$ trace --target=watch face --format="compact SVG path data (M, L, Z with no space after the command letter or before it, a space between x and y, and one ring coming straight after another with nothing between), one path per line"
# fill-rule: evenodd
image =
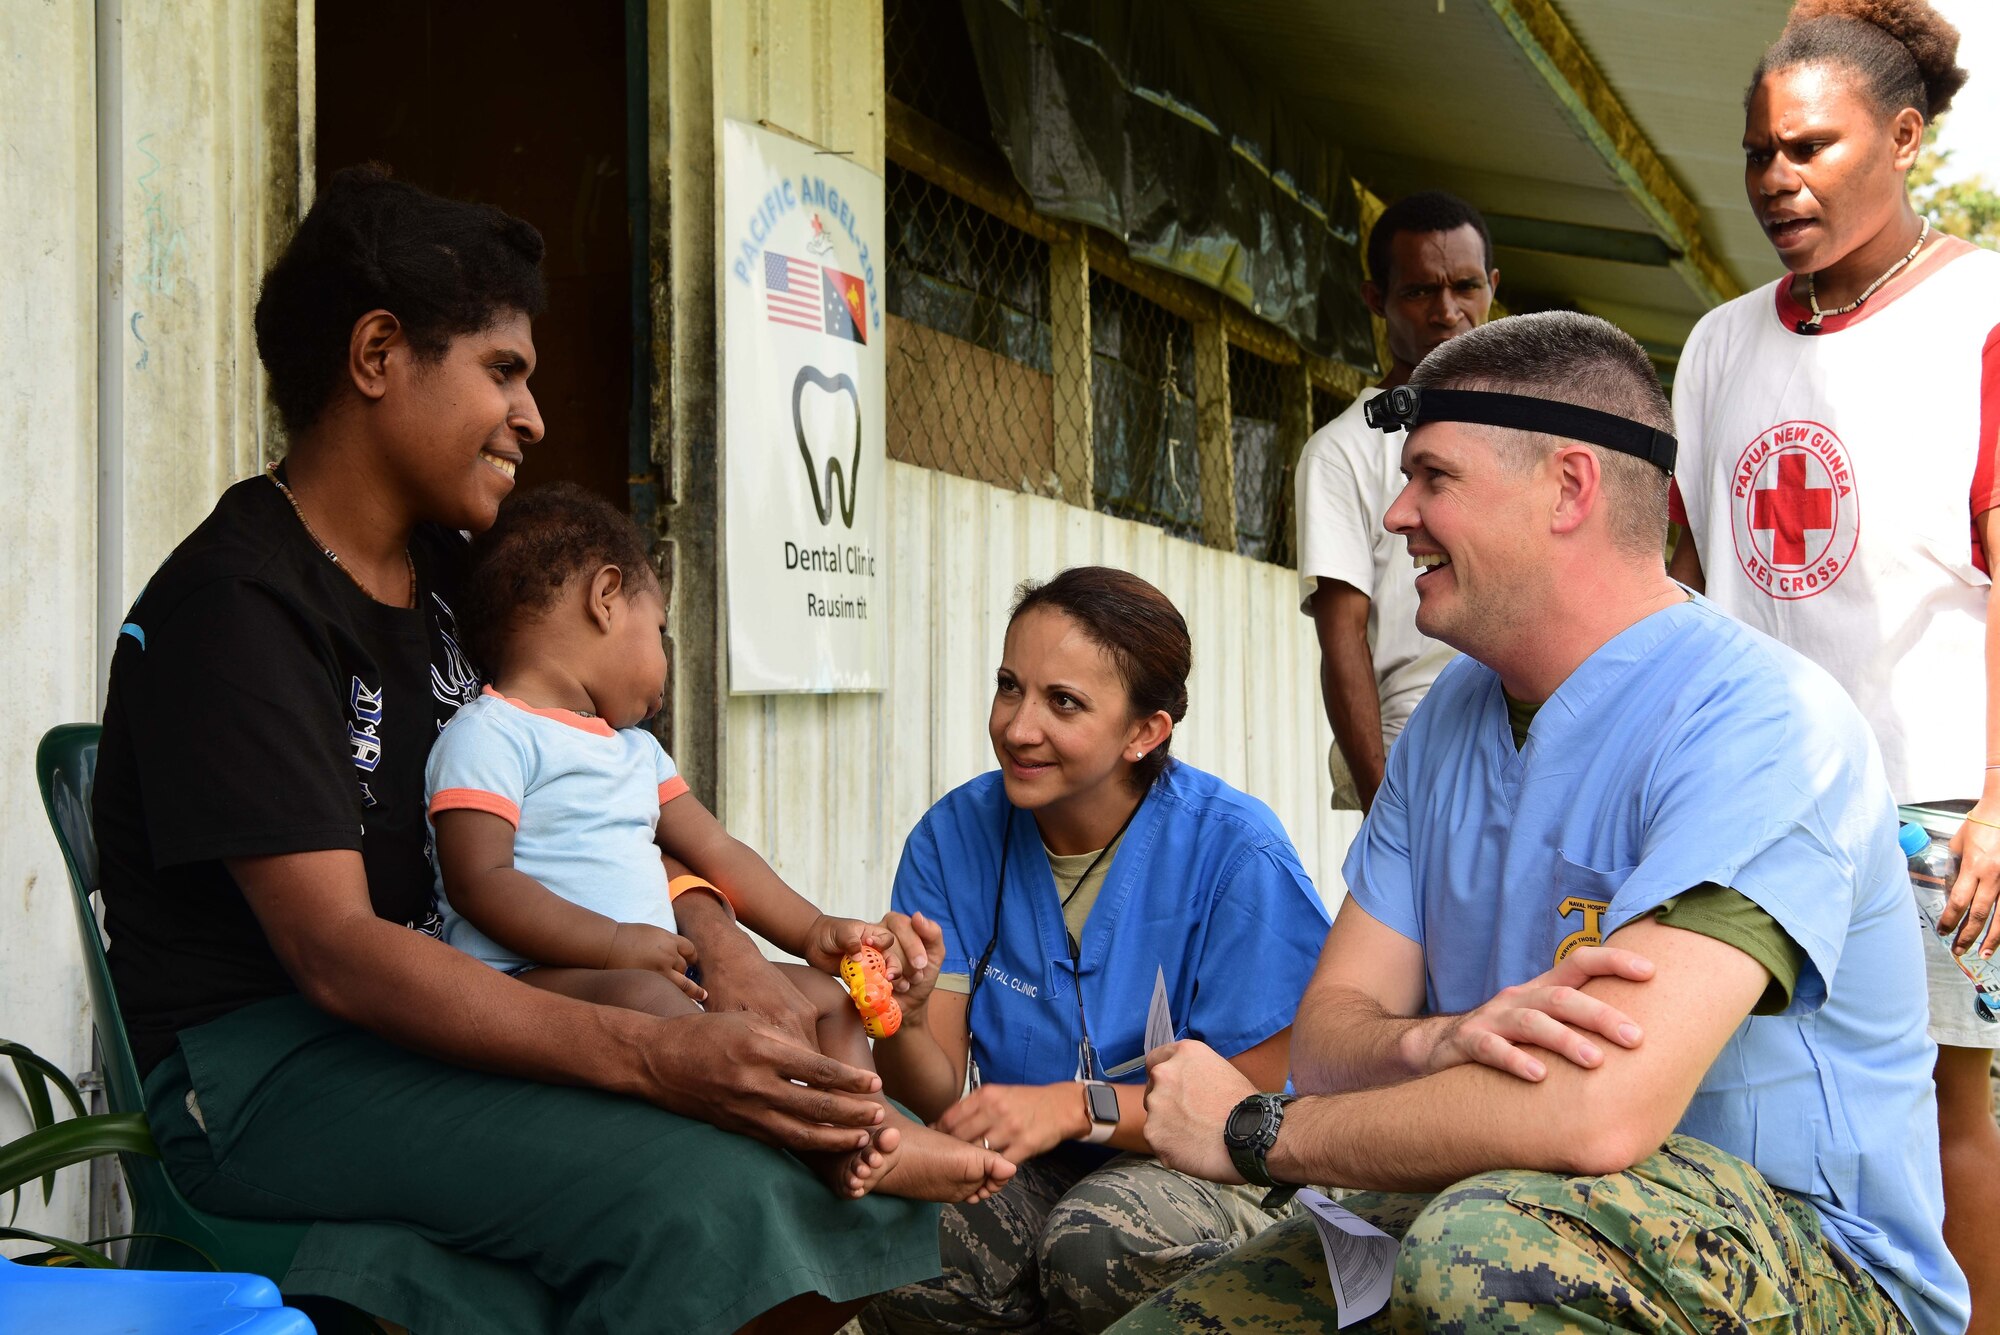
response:
M1246 1101L1237 1105L1230 1114L1225 1124L1224 1134L1227 1139L1246 1144L1255 1138L1265 1123L1267 1112L1260 1102Z
M1090 1084L1085 1087L1092 1123L1117 1123L1120 1118L1120 1108L1116 1093L1108 1084Z

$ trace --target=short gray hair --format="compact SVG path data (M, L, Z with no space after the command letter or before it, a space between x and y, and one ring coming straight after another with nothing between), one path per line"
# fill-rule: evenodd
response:
M1427 355L1410 379L1413 386L1504 392L1554 400L1615 414L1672 434L1674 429L1670 405L1645 351L1632 337L1600 318L1573 312L1554 311L1501 318L1446 342ZM1647 461L1624 453L1590 445L1599 460L1614 538L1625 551L1665 555L1668 476ZM1504 428L1479 428L1489 432L1505 458L1525 469L1559 446L1577 443L1559 437Z

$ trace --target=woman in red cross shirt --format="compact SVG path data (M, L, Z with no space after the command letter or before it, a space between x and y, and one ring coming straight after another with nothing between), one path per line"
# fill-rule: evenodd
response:
M2000 550L2000 483L1994 466L2000 423L2000 257L1936 232L1913 208L1906 188L1930 119L1943 112L1967 75L1955 65L1958 34L1923 0L1801 0L1752 79L1743 140L1749 200L1787 275L1708 314L1691 334L1675 378L1675 413L1682 443L1673 517L1685 527L1671 572L1725 610L1816 660L1845 686L1873 725L1896 800L1931 805L1978 796L1954 845L1963 862L1944 920L1952 939L1927 941L1949 1247L1971 1279L1975 1331L2000 1321L2000 1132L1993 1121L1988 1073L2000 1026L1975 1017L1972 991L1946 951L1973 949L1991 957L2000 938L1981 939L2000 886L2000 707L1990 571Z

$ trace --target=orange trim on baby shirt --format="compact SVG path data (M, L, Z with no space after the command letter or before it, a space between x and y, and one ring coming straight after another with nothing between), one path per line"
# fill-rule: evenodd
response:
M520 824L520 811L517 804L503 796L482 790L467 788L443 789L434 795L429 806L429 813L434 816L440 812L450 810L475 810L499 816L518 829Z
M675 775L659 784L658 795L659 804L663 806L669 802L689 792L689 786L682 776Z
M600 718L565 709L535 707L517 698L504 695L488 684L482 689L483 694L498 699L523 711L561 723L602 737L613 737L615 732L606 721Z

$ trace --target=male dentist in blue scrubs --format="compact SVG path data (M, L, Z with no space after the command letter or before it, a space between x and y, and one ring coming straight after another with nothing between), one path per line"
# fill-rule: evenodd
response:
M1373 425L1406 429L1403 489L1384 520L1410 543L1422 631L1462 651L1412 718L1344 868L1349 891L1297 1016L1292 1051L1297 1098L1259 1093L1201 1043L1181 1042L1151 1054L1147 1139L1167 1165L1214 1181L1335 1184L1368 1192L1343 1202L1402 1239L1389 1306L1359 1329L1493 1331L1784 1329L1963 1332L1967 1285L1942 1243L1943 1211L1919 930L1880 757L1865 723L1836 682L1795 653L1722 615L1665 574L1665 497L1675 449L1669 405L1640 346L1600 319L1552 312L1500 320L1439 347L1402 388L1370 404ZM1311 1222L1294 1218L1164 1292L1115 1329L1333 1329L1337 1307Z

